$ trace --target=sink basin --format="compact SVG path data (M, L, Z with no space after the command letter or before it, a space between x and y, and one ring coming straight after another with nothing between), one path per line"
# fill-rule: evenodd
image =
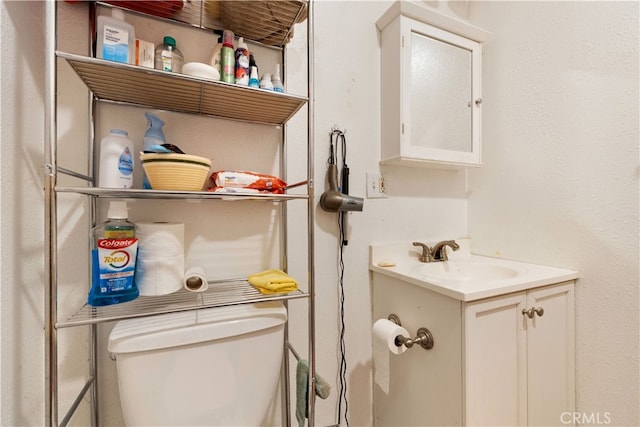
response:
M476 261L453 261L448 261L427 263L419 267L418 271L420 275L426 278L445 280L468 281L473 281L502 280L514 278L523 273L518 269L509 266L492 263Z
M419 261L421 251L416 248L411 241L400 241L370 244L370 270L375 273L374 286L396 286L392 281L398 281L425 289L462 301L468 302L566 281L577 279L577 271L498 258L472 254L470 250L470 239L455 239L461 249L455 252L449 251L449 261L425 263ZM427 239L426 244L433 246L434 242Z

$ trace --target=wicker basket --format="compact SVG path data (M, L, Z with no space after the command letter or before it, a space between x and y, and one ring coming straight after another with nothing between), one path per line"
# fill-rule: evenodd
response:
M290 41L293 35L293 25L302 22L307 18L306 2L294 0L237 0L235 1L220 1L220 18L224 27L248 39L260 42L267 45L276 46L283 46Z
M203 157L191 155L174 153L141 153L140 157L145 172L153 190L201 191L202 190L208 178L211 165L211 160Z

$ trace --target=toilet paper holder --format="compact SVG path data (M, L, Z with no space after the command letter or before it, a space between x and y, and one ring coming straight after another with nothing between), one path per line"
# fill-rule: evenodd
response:
M428 329L424 327L420 327L417 332L415 338L405 337L401 335L396 336L394 342L397 347L401 347L403 345L408 348L412 348L415 344L419 344L422 348L428 350L432 349L434 345L434 341L432 333ZM392 313L388 316L388 320L398 325L398 326L402 326L401 320L397 315Z

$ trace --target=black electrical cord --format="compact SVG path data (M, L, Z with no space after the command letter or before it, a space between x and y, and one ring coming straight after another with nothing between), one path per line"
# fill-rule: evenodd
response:
M342 152L342 158L341 181L341 192L344 194L349 194L349 170L348 166L346 162L346 138L343 132L339 132L338 138L341 140ZM341 237L342 244L346 246L348 243L348 239L346 231L346 212L341 212L339 216L340 218L342 230Z
M340 213L338 220L338 224L340 232L339 265L340 309L340 365L339 372L340 386L338 408L338 425L341 425L342 405L344 399L344 418L347 427L349 426L348 415L347 384L346 376L347 370L346 354L345 331L345 310L344 304L345 300L344 291L344 247L345 245L344 224L342 216L345 213Z
M346 232L345 212L339 212L338 217L339 239L339 304L340 326L339 344L340 352L339 377L338 420L337 424L341 425L343 411L342 406L344 401L344 420L347 427L349 426L348 415L347 384L347 380L346 376L347 372L346 350L345 335L345 316L344 273L345 269L344 260L344 247L347 243ZM340 186L339 190L344 194L348 194L348 178L349 172L346 160L346 139L342 130L333 130L330 136L330 154L328 164L337 164L337 158L338 144L341 143L342 155L342 168Z
M333 131L330 135L330 150L329 157L327 162L329 165L336 164L336 159L337 161L334 145L334 135L336 131Z
M348 166L346 162L346 139L344 133L341 132L339 135L341 141L342 149L342 159L341 182L341 192L344 194L349 194L349 170Z

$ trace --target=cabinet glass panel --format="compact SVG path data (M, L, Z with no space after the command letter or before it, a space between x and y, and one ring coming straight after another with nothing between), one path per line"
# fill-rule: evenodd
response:
M472 52L464 48L412 31L411 36L411 88L410 97L411 101L410 144L415 147L440 149L471 153L472 149Z

